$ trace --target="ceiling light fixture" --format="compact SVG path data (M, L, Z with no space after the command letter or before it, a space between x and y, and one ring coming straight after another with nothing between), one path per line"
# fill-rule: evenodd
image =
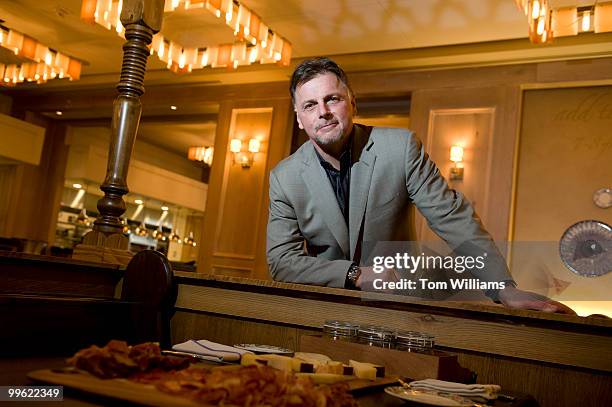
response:
M168 206L161 206L161 210L163 211L167 211L169 210Z
M73 186L73 188L77 189L81 189L82 187L82 185L78 183L74 183Z
M62 116L63 114L63 112L61 111L56 111L55 114L59 116Z
M36 40L15 30L0 27L0 46L8 49L18 56L33 62L24 62L19 65L15 64L0 64L0 76L2 79L0 85L11 86L24 82L35 82L39 84L43 83L50 79L60 78L67 78L70 80L76 80L80 79L81 69L82 65L80 61L69 57L42 44Z
M160 60L166 63L168 69L176 73L188 73L195 69L201 69L207 66L214 68L225 67L230 70L259 61L260 64L275 63L282 66L288 66L291 60L292 46L289 41L270 29L257 14L236 0L169 0L165 2L164 12L171 12L181 7L185 10L200 9L204 8L219 18L224 15L224 21L232 30L238 42L234 44L225 44L200 48L184 47L166 38L160 33L154 34L150 49L150 55L156 54ZM93 24L99 24L110 30L114 27L119 36L124 37L124 31L119 18L121 12L122 2L109 0L82 0L81 19Z
M172 110L177 110L177 106L173 105L171 105L170 108Z
M143 204L143 200L139 199L135 199L137 200L134 200L134 203L138 205L142 205Z
M194 161L198 161L202 162L208 166L212 165L213 156L214 152L214 148L211 146L206 147L204 146L190 147L188 151L188 159Z
M187 245L191 245L192 247L196 247L197 245L196 241L195 241L193 232L189 232L188 236L183 239L183 244Z
M612 32L612 1L606 2L601 2L595 1L593 5L577 7L564 7L555 9L551 9L548 0L515 0L516 4L524 13L528 19L529 31L529 37L532 43L547 43L552 41L554 37L568 36L586 32L593 32L597 33L608 32Z

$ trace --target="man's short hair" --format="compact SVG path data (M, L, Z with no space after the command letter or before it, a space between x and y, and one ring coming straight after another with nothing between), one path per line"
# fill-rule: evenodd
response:
M317 76L327 73L332 73L346 86L352 96L353 93L346 75L342 68L334 61L326 57L315 57L317 58L308 59L300 63L295 69L292 75L290 86L290 91L293 104L295 104L295 92L298 86L300 86Z

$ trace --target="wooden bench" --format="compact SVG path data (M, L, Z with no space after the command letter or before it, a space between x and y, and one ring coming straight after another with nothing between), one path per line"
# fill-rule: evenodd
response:
M3 328L0 332L1 353L5 355L67 355L81 348L94 344L102 345L111 339L121 339L133 343L147 341L157 341L166 347L170 345L170 322L177 293L177 288L171 266L163 254L153 251L144 251L136 254L126 268L29 255L0 255L0 324Z

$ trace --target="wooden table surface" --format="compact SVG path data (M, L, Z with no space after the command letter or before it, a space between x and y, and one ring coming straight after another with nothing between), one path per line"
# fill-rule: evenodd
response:
M0 359L0 385L5 386L43 385L30 380L27 376L28 372L41 369L50 369L66 367L65 358L61 357L20 357L18 358L6 358ZM131 406L135 404L111 398L102 397L77 391L64 387L64 400L56 402L37 402L36 405L45 406L80 407L113 406ZM356 397L361 407L382 407L418 405L419 404L408 403L388 395L381 390L365 392L357 392ZM505 407L532 407L538 405L533 398L526 395L511 394L517 398L513 403L497 401L491 405ZM0 406L15 406L12 402L0 402Z

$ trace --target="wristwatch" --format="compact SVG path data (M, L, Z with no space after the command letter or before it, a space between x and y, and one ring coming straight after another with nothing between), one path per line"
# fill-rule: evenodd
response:
M357 289L356 283L358 279L361 274L361 270L358 265L357 265L353 263L349 268L349 269L346 276L345 284L345 288L353 289Z

